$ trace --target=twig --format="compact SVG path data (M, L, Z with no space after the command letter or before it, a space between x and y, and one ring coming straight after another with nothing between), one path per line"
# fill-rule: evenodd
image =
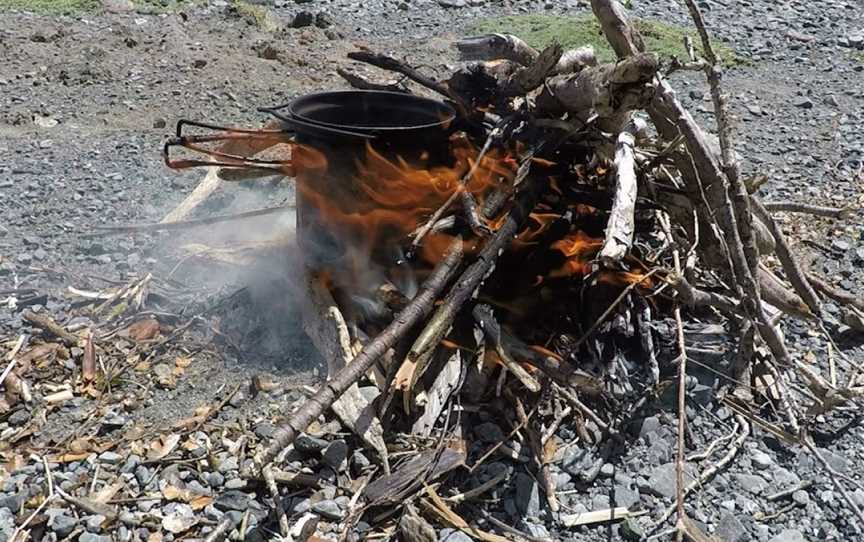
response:
M699 476L688 484L684 489L683 493L685 498L692 490L705 484L719 472L732 462L741 448L749 433L749 426L742 416L736 414L736 430L739 431L737 438L731 443L726 453L723 457L710 467L701 472ZM669 506L655 523L655 530L665 523L677 509L677 502Z
M78 344L79 338L75 335L67 331L59 325L49 316L35 313L31 311L24 311L22 314L23 319L35 326L46 331L60 339L66 346L74 346Z
M472 489L444 498L444 500L458 504L472 499L483 494L499 484L507 478L508 474L507 470L504 470L484 483Z
M368 51L354 51L347 54L349 59L366 63L388 71L393 71L404 75L411 80L452 100L465 116L468 110L463 102L443 84L430 78L420 73L415 69L389 56Z
M234 522L230 515L226 514L224 518L220 522L208 536L204 540L204 542L218 542L225 539L224 538L234 526Z
M832 218L844 219L850 216L854 213L855 209L850 207L840 208L814 205L783 200L785 201L772 201L763 203L764 207L769 211L774 212L788 212L801 213Z
M835 489L841 493L847 505L855 514L860 524L851 524L857 533L861 533L861 525L864 525L864 513L846 489L840 482L838 478L843 477L828 462L821 453L814 445L809 435L803 435L801 439L802 444L814 455L829 475Z
M789 280L796 292L807 305L811 312L818 316L821 312L821 303L797 261L794 257L781 229L765 207L756 197L751 198L751 203L756 215L768 228L775 240L775 252Z
M87 234L83 237L93 237L113 234L180 230L189 228L262 216L283 212L294 207L293 203L278 206L239 213L236 214L171 222L118 226L95 226L99 233Z
M679 542L683 539L685 531L684 486L684 470L685 466L684 459L686 415L686 371L687 355L680 304L675 302L674 312L677 344L679 350L678 363L678 410L677 433L676 470L676 490L677 532L676 536ZM676 273L681 274L681 269L679 253L677 249L672 253Z
M584 343L605 320L620 303L625 299L628 294L640 284L644 282L659 270L659 268L654 268L644 275L627 285L617 297L587 330L573 344L574 348Z
M792 495L797 491L806 489L815 484L812 480L805 480L787 489L778 492L773 494L766 497L766 500L773 502L781 499L786 498Z
M347 81L351 87L364 90L373 90L405 93L409 93L405 88L397 84L382 84L369 81L361 76L351 72L342 68L337 68L337 74Z
M273 476L272 467L269 465L262 469L262 476L273 500L281 535L285 538L289 537L290 527L287 516L286 511L283 506L279 490Z
M855 307L860 310L864 310L864 300L859 296L837 289L831 285L824 279L811 272L806 275L808 280L816 290L835 301L839 303Z
M18 339L15 344L6 356L6 359L10 360L9 363L0 375L0 387L3 383L15 367L18 362L18 358L15 357L21 349L27 336L22 334L18 336Z

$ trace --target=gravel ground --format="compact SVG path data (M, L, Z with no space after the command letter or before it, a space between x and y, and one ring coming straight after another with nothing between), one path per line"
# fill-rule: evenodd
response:
M96 291L150 271L163 278L177 265L178 246L190 238L172 235L88 236L93 226L157 221L193 188L201 174L166 171L158 151L178 117L242 125L259 122L256 106L285 102L302 92L343 86L335 68L349 65L344 54L359 45L406 56L433 73L448 73L457 63L451 43L476 18L492 15L586 11L586 2L498 2L478 0L346 0L269 3L279 21L294 22L299 11L311 12L320 24L270 33L244 19L221 0L206 0L182 11L146 15L115 1L107 12L67 17L5 12L0 20L0 236L0 290L31 288L38 294L31 309L45 308L61 322L72 309L66 286ZM104 518L49 503L39 531L43 540L152 540L161 525L161 541L180 539L187 522L213 523L223 515L250 511L253 526L264 508L245 487L232 452L244 428L254 429L244 447L269 437L281 406L302 398L302 384L313 383L319 364L302 335L291 303L265 270L246 299L219 308L231 348L210 349L170 387L149 388L136 407L120 413L107 407L109 401L79 401L54 411L32 440L33 446L55 446L74 437L97 402L99 434L122 441L140 424L157 433L193 415L196 408L256 375L278 384L256 396L241 390L215 415L226 439L210 470L200 471L181 461L162 467L140 454L129 456L107 451L51 467L57 486L68 490L97 477L101 488L121 479L135 491L179 487L207 497L231 490L200 509L180 498L172 502L143 499L122 507L159 518L156 527L105 527ZM864 129L864 6L859 2L702 1L710 31L751 62L725 74L747 175L767 174L766 198L844 205L864 204ZM784 445L757 428L731 467L689 499L692 517L721 541L857 540L851 514L811 453ZM634 421L627 444L594 450L563 446L553 469L564 515L623 505L657 517L674 496L674 408L663 398ZM538 484L521 460L499 457L470 476L467 488L508 470L510 483L500 486L486 508L508 524L534 536L563 540L639 539L640 519L598 527L563 527L561 518L547 510ZM845 221L791 217L783 224L810 266L847 290L864 292L864 218L860 213ZM717 404L711 392L719 383L710 371L697 371L690 387L694 451L731 431L731 412ZM310 438L295 462L333 480L366 471L369 459L323 428L324 441ZM20 508L45 487L42 464L27 460L0 478L0 541L10 534ZM833 468L858 480L864 463L863 430L855 423L839 437L816 442ZM288 504L296 518L311 510L334 532L346 510L347 496L330 489L300 492ZM205 214L277 202L291 195L278 187L264 193L230 185L200 211ZM712 126L711 105L701 78L686 74L672 77L684 102L706 126ZM638 15L687 25L687 11L679 2L636 0L632 8ZM790 322L785 332L798 351L826 356L825 341L809 326ZM230 283L238 277L189 266L176 276L188 285ZM0 337L10 341L29 329L19 310L0 310ZM471 429L477 442L494 442L508 430L481 416ZM9 435L32 421L28 408L0 416L0 434ZM861 360L861 338L829 323L841 338L842 354ZM202 441L215 435L192 432L183 457L196 457ZM471 539L462 532L443 529L437 539L453 542ZM812 484L774 502L766 497L804 482ZM558 434L562 441L574 440L573 429L564 423ZM477 508L461 509L467 518L480 518ZM852 495L864 507L864 489ZM829 317L840 310L828 302Z

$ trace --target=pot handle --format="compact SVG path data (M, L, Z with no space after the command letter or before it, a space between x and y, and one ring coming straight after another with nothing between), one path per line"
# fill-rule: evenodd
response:
M292 160L268 160L258 159L218 150L202 147L201 144L228 141L258 141L265 144L264 149L282 143L293 143L293 130L247 129L232 128L184 119L180 119L176 126L176 136L167 140L163 146L163 159L166 165L173 169L184 169L196 167L219 167L240 170L254 170L274 174L295 176ZM171 158L170 154L173 147L181 147L214 158L209 160ZM184 134L183 130L185 126L202 128L220 132L215 134Z
M315 131L320 131L330 134L346 136L370 140L375 139L376 135L362 133L333 127L320 125L301 120L289 114L282 113L281 110L289 106L290 103L277 106L267 107L259 107L257 111L270 114L289 125L303 127Z

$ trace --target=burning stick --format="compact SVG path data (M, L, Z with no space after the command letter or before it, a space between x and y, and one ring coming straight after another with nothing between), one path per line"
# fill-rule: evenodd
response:
M413 299L397 316L378 337L366 345L350 363L336 373L330 381L326 382L308 402L291 416L287 422L276 430L268 447L255 455L253 468L259 472L267 465L313 421L326 411L345 391L365 374L371 366L409 330L430 312L437 295L457 272L462 256L461 239L456 239L444 257Z
M424 371L436 348L449 331L456 316L463 306L475 293L483 281L490 273L497 259L519 231L536 203L537 197L535 189L530 186L519 195L503 224L486 243L475 261L465 271L443 301L411 348L403 366L408 366L403 374L410 374L410 383L404 399L406 411L410 405L410 390Z

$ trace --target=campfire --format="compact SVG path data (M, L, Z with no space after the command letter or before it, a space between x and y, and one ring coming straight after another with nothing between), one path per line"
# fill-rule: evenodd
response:
M466 523L430 484L458 468L475 469L506 442L481 450L469 440L473 413L485 408L512 421L512 434L523 437L550 511L559 512L555 484L547 467L556 455L555 428L567 423L586 447L621 438L629 419L671 383L679 394L678 495L657 526L676 513L678 530L694 540L704 536L687 516L685 496L730 462L753 423L790 443L813 449L807 419L859 398L863 388L856 371L843 382L827 379L786 345L778 323L784 315L810 322L821 319L821 295L845 303L849 322L861 322L861 304L802 269L771 212L775 209L841 216L844 210L759 200L757 183L741 176L720 81L721 72L696 6L688 1L701 37L702 59L688 42L689 58L660 60L648 51L616 2L596 0L592 7L620 60L598 65L591 48L533 50L517 37L498 34L468 38L456 44L469 62L445 81L435 81L399 60L367 51L352 53L349 58L400 74L444 99L424 98L399 85L374 83L351 72L339 71L356 90L316 93L264 111L275 117L264 129L237 129L182 121L164 153L170 167L205 166L219 172L193 193L189 209L219 182L282 174L297 184L296 259L301 260L308 303L303 326L328 364L328 381L273 435L271 445L258 451L248 476L268 483L283 536L292 531L280 502L278 464L285 448L330 410L378 457L379 471L366 479L364 516L386 531L406 528L393 512L394 504L419 502L426 518L486 540L504 539ZM689 359L684 319L691 315L726 326L737 345L736 359L717 367L730 384L717 392L736 417L729 454L685 486L683 472L687 367ZM719 132L716 143L680 104L665 77L674 70L704 70L711 86ZM627 518L631 510L616 508L567 520L573 525ZM418 452L406 461L392 462L390 453L407 447ZM220 538L234 527L226 519L209 537ZM206 155L205 159L175 156L180 147ZM216 132L188 134L189 127ZM846 504L863 518L854 500Z

